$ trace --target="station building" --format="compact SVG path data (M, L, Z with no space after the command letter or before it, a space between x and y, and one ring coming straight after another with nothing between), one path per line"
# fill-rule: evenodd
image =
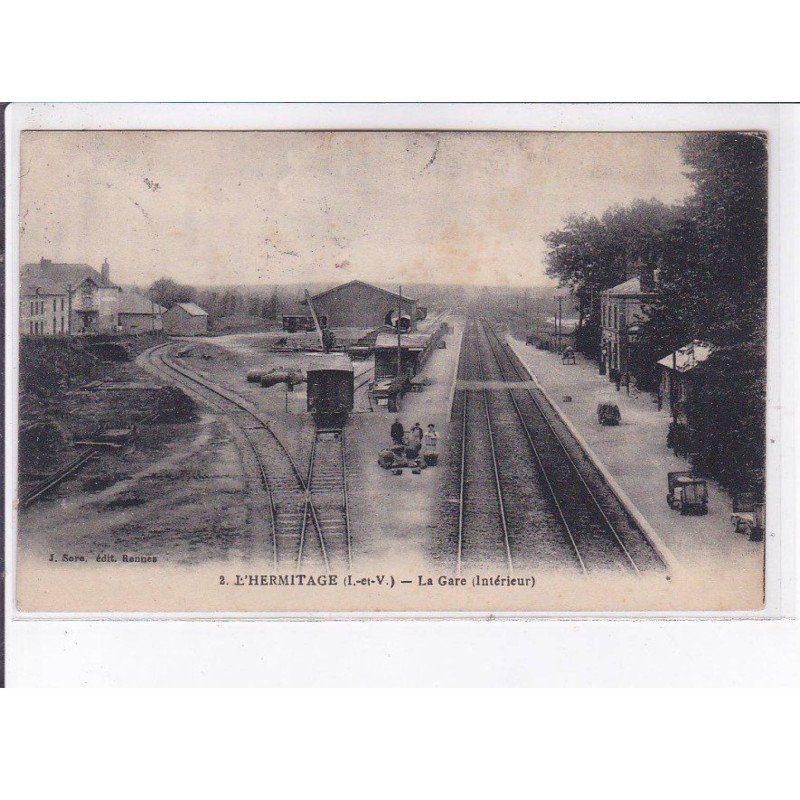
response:
M627 384L630 378L631 352L635 346L640 322L647 316L649 303L653 300L654 296L651 271L642 270L642 277L633 277L601 293L601 373L607 373L611 381L619 378L621 382Z
M416 300L389 290L377 287L359 280L354 280L317 294L311 298L315 311L320 318L325 317L329 327L376 328L385 325L393 325L397 319L398 309L403 317L407 317L409 330L415 330L418 312Z

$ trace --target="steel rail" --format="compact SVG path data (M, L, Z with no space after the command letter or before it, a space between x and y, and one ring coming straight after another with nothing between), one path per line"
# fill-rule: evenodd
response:
M372 379L373 375L368 375L364 380L359 383L354 385L354 391L369 383ZM371 370L367 370L366 372L359 375L356 377L361 378L365 374L371 372Z
M160 372L166 372L173 381L175 374L181 375L185 380L177 381L202 401L221 412L226 412L225 407L216 400L211 400L197 390L195 386L200 386L230 402L235 402L203 382L193 377L165 358L160 351L169 345L167 343L151 349L148 354L148 361ZM267 493L269 503L273 566L277 572L278 567L276 507L272 487L268 477L268 473L258 448L246 428L240 425L239 429L247 442L254 456L262 485ZM267 429L267 426L247 409L236 402L235 404L248 413ZM270 429L271 434L282 448L282 444ZM153 362L154 357L158 357L161 367Z
M551 481L521 410L511 391L507 390L508 394L524 432L530 448L556 511L559 519L570 541L583 573L587 574L587 567L581 555L571 528L567 520L555 489ZM491 350L497 363L497 357L493 349ZM498 361L498 366L504 375L502 368ZM487 341L491 347L491 343L487 335Z
M36 484L20 500L20 507L27 508L50 490L65 480L101 452L99 447L91 447L74 460ZM160 411L153 411L134 424L138 425L151 422L159 416Z
M577 464L545 413L538 398L531 390L527 389L527 393L532 399L537 410L558 443L565 456L574 474L578 477L580 485L591 502L593 509L597 511L606 529L612 536L634 571L640 575L640 570L605 512L596 496L589 486ZM488 326L485 320L482 320L484 328L492 335L486 334L491 346L492 338L496 341L515 373L518 379L525 379L519 367L506 351L501 340L495 331ZM505 377L506 373L496 354L496 346L492 348L501 371Z
M304 492L303 537L307 521L307 515L309 510L319 537L326 569L330 573L330 565L324 545L322 526L311 492L310 473L308 482L304 478L287 448L274 431L267 420L259 414L255 413L237 398L202 378L182 368L159 354L160 359L167 367L232 404L257 421L272 437L289 463L300 488ZM270 502L273 534L275 563L277 568L277 529L275 507L270 488ZM241 429L255 451L255 445L247 434L246 429ZM258 454L256 454L266 482L266 474ZM157 346L150 352L167 347L169 343ZM316 448L316 437L313 447Z
M301 568L306 529L309 510L312 508L312 488L317 444L319 433L316 431L311 451L309 462L307 477L307 487L304 499L304 503L300 537L297 560L296 564L298 572ZM318 538L323 559L327 572L331 572L328 556L321 525L317 523Z
M483 397L485 416L490 446L498 505L502 527L508 568L510 573L513 573L513 565L507 523L503 493L500 478L497 456L492 429L491 415L489 410L488 393L484 388L481 392ZM477 350L478 362L478 370L481 382L485 379L482 354L479 345Z
M46 478L37 485L27 492L25 496L19 501L22 508L27 508L50 490L62 482L99 453L98 448L91 448L83 453L78 458L66 465L61 469Z
M351 532L350 527L348 498L347 481L346 446L345 433L342 428L340 435L341 454L342 476L342 492L344 516L347 547L348 571L352 570Z
M461 442L460 474L459 489L459 506L458 529L456 575L460 576L462 564L463 534L464 524L465 471L467 404L468 404L469 392L465 389L463 391ZM462 371L460 370L461 362L466 360L464 356L465 346L466 331L462 338L461 347L461 351L459 355L459 367L457 374Z

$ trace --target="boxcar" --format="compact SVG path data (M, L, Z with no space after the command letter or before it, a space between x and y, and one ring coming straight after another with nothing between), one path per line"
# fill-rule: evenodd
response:
M307 410L313 414L320 424L342 424L353 408L354 396L354 372L351 360L343 353L314 355L307 368Z
M315 326L314 321L312 316L292 315L284 315L282 318L282 327L283 331L293 333L301 331L306 332L315 331ZM327 317L323 316L318 318L322 327L327 326Z

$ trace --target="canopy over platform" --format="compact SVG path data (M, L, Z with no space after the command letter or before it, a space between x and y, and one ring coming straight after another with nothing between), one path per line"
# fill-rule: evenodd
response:
M400 345L401 349L414 350L420 351L424 349L430 338L430 334L418 333L402 333L400 336ZM398 338L396 333L391 333L387 332L378 334L375 345L375 349L397 349L398 343Z

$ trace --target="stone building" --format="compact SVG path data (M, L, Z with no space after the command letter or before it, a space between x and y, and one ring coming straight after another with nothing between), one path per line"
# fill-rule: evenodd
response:
M600 342L601 372L608 375L610 380L628 384L630 379L631 353L635 347L640 322L647 316L649 304L654 297L652 275L643 270L642 277L633 277L601 293L601 325Z
M22 335L70 335L94 333L112 333L117 331L121 288L110 281L110 267L106 259L99 272L87 264L55 263L43 257L38 264L24 264L20 270L20 305L19 330Z

